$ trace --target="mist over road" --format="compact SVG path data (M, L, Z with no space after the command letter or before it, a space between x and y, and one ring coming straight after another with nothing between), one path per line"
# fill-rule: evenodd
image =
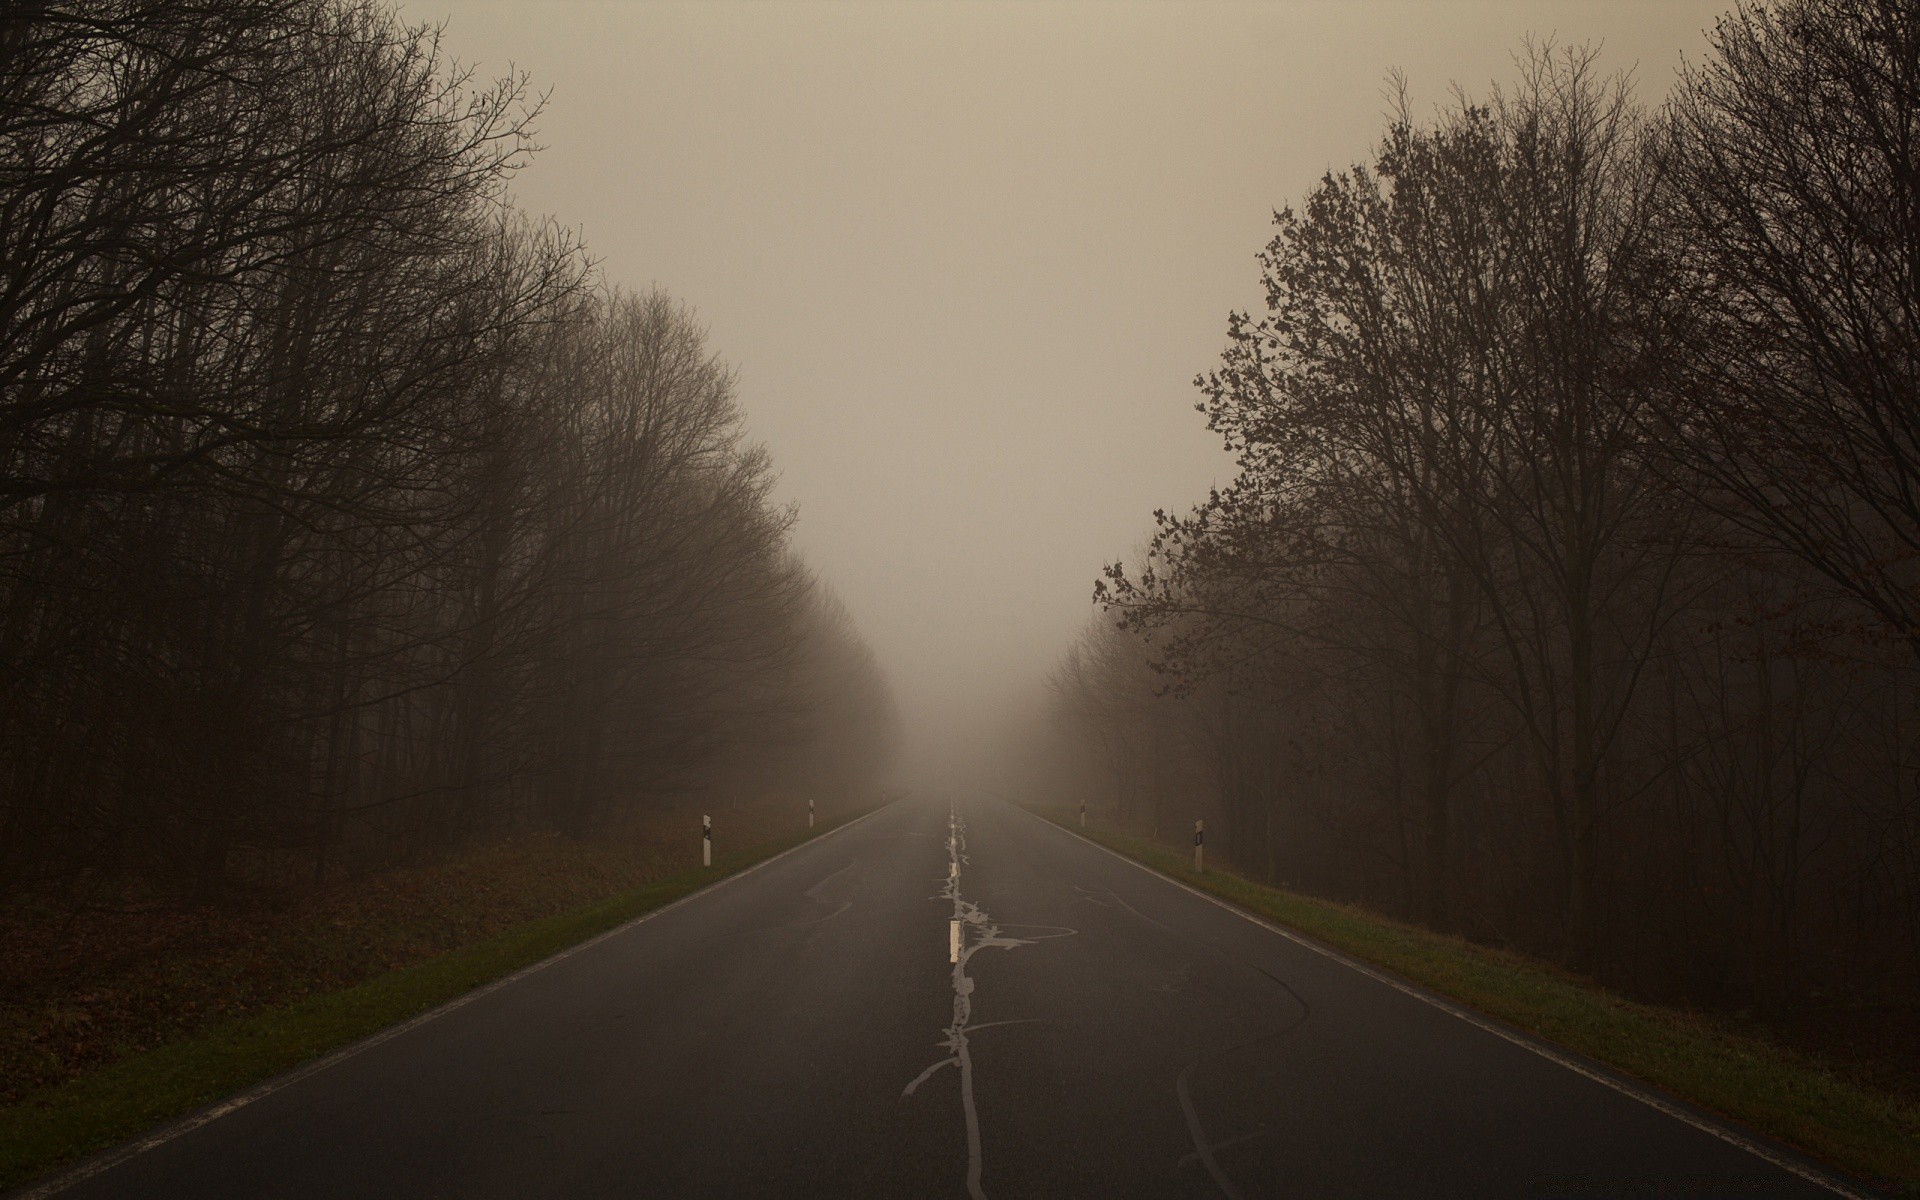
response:
M996 799L914 796L79 1183L68 1197L1267 1196L1832 1195L1710 1134L1235 914Z

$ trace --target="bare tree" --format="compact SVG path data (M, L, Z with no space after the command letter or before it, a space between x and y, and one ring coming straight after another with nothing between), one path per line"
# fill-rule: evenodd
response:
M1601 78L1588 51L1529 47L1518 84L1479 106L1459 97L1423 124L1401 109L1368 165L1327 177L1279 226L1262 262L1266 312L1232 315L1221 368L1201 379L1207 421L1238 456L1238 476L1186 516L1156 513L1157 535L1133 568L1111 564L1094 592L1106 611L1055 672L1055 711L1081 770L1124 820L1140 747L1173 742L1171 786L1223 821L1241 867L1562 957L1627 985L1776 1009L1804 1001L1811 984L1896 990L1920 965L1920 837L1910 783L1913 647L1907 284L1912 15L1888 5L1796 2L1740 10L1719 28L1720 58L1693 70L1667 119L1649 123L1623 78Z
M1713 57L1688 69L1669 107L1664 157L1668 227L1702 310L1710 314L1692 348L1690 402L1669 414L1672 435L1723 498L1718 507L1728 519L1805 560L1874 614L1887 634L1920 647L1920 405L1915 404L1920 355L1920 13L1898 0L1791 0L1772 7L1743 3L1713 31Z
M407 25L378 0L51 0L8 9L0 43L0 596L0 890L69 888L131 876L208 900L239 886L377 866L530 823L592 833L677 790L710 782L718 759L793 762L840 737L848 787L884 763L884 685L849 630L822 617L788 539L794 514L772 503L768 457L742 440L730 374L689 316L664 296L633 297L598 283L571 235L515 213L505 185L530 148L526 81L479 82L443 59L435 30ZM795 721L844 686L878 724L861 752L844 731ZM838 654L845 670L808 669Z

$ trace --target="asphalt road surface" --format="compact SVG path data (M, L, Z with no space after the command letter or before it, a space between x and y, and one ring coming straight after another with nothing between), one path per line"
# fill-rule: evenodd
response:
M1669 1101L1639 1099L1605 1071L1548 1049L1291 939L991 797L912 797L421 1023L72 1183L62 1197L298 1198L385 1197L998 1197L1835 1196L1816 1170L1772 1147L1728 1142L1713 1121Z

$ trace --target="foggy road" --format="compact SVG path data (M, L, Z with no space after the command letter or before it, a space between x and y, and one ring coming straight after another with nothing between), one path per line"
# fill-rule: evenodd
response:
M1233 913L996 799L912 797L82 1181L60 1195L78 1197L1248 1196L1835 1195L1677 1118Z

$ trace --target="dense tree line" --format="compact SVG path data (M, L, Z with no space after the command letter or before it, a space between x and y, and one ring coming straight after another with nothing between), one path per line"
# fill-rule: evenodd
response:
M1441 927L1545 952L1652 994L1778 1007L1817 991L1893 995L1920 982L1920 304L1920 10L1896 0L1785 0L1728 14L1662 109L1647 112L1584 51L1529 46L1515 85L1416 120L1403 102L1367 163L1325 177L1297 208L1283 210L1262 258L1265 311L1232 315L1221 365L1198 381L1207 422L1237 456L1237 477L1188 514L1164 514L1137 567L1111 566L1095 592L1104 612L1055 672L1056 712L1078 748L1072 783L1123 817L1174 834L1198 816L1243 869L1337 898L1360 899Z
M793 514L772 502L769 461L743 439L732 377L687 311L662 294L632 295L601 282L565 230L515 211L506 185L529 153L534 104L524 78L480 82L446 61L433 30L408 26L375 0L28 0L0 19L0 894L135 877L205 897L257 878L325 877L528 825L587 835L687 789L838 789L869 782L889 754L893 718L884 680L845 615L788 548Z

